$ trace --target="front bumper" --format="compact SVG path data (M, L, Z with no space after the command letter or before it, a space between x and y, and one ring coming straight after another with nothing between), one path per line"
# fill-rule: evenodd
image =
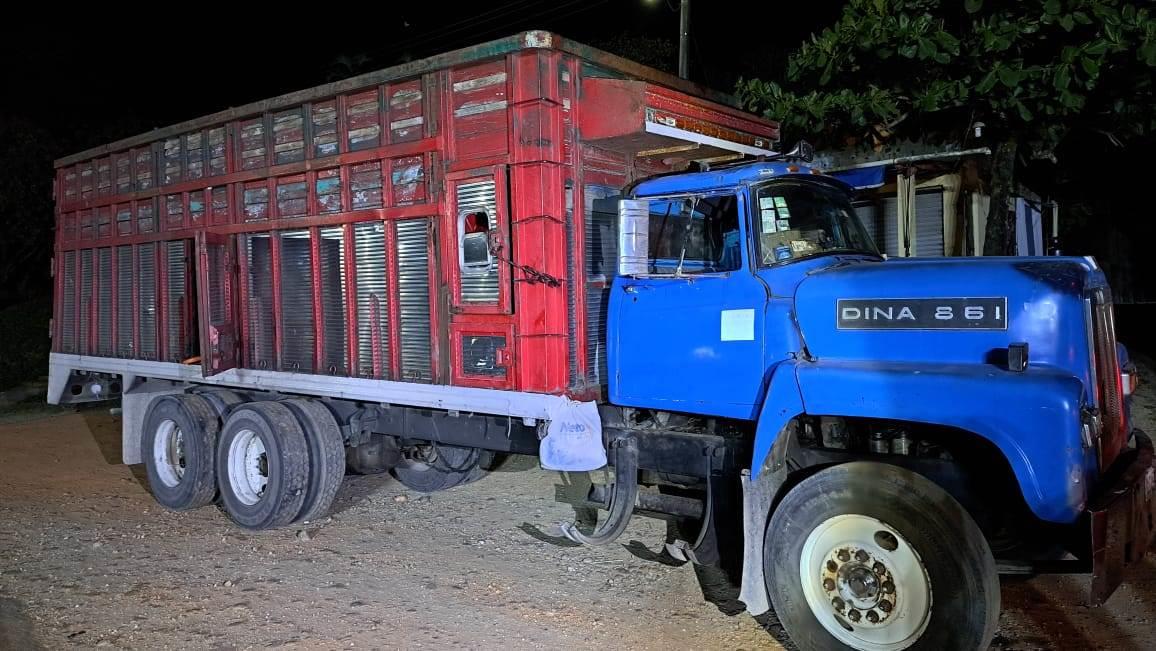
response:
M1112 474L1115 478L1090 504L1092 544L1092 575L1090 597L1093 604L1098 605L1104 603L1124 579L1130 566L1144 557L1156 535L1156 469L1153 465L1153 446L1150 438L1139 429L1133 431L1135 446L1122 452L1115 466L1121 470Z

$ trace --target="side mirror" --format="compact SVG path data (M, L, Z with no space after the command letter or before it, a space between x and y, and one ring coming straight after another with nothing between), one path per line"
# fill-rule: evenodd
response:
M645 200L621 199L618 203L618 274L624 276L644 275L648 270L649 246L649 203Z

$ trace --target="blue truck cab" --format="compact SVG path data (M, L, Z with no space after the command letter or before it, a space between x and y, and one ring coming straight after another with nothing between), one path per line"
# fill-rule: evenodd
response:
M602 538L630 508L677 512L670 493L649 496L632 487L635 468L661 470L663 483L678 485L680 473L698 478L708 491L699 537L666 545L674 556L722 564L741 546L741 598L753 614L773 609L801 648L985 648L994 633L999 604L998 570L1026 573L1048 568L1091 573L1091 601L1102 602L1123 579L1126 565L1142 556L1153 536L1151 443L1129 423L1127 403L1137 377L1113 331L1111 296L1104 274L1090 257L884 258L855 216L849 187L794 160L763 161L648 178L632 185L619 205L619 268L610 293L607 333L609 382L603 429L617 477ZM701 470L678 471L671 459L694 459L694 436L700 443ZM742 520L742 532L727 533L724 523Z

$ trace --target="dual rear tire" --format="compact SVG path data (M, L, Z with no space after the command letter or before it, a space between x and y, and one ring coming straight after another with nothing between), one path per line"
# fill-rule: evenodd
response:
M344 477L345 461L343 440L334 416L322 404L307 400L265 401L246 403L230 402L225 409L198 394L162 396L153 401L144 420L142 450L151 489L158 502L170 510L187 510L207 505L219 496L220 505L235 522L246 529L265 529L318 519L327 512Z

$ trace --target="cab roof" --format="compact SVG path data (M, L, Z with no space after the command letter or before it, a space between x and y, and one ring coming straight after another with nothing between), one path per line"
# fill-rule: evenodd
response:
M658 175L639 181L630 192L631 196L655 196L706 191L752 184L778 178L791 177L822 181L852 193L853 188L840 180L821 174L819 170L804 163L792 161L752 161L745 163L704 171L682 172Z

